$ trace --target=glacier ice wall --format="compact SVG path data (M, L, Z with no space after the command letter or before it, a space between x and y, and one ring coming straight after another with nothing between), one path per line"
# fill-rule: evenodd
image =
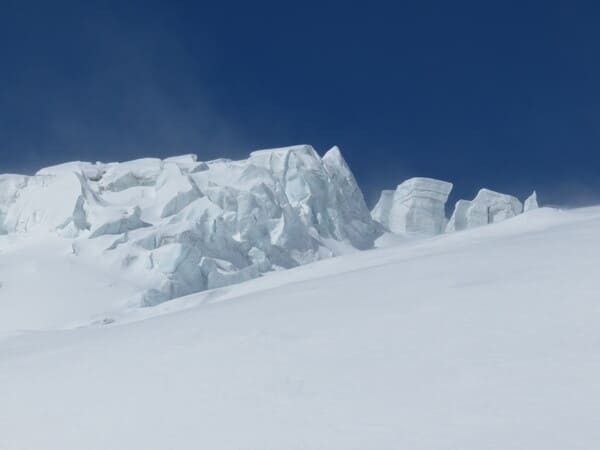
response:
M486 189L481 189L473 200L458 200L449 221L445 215L445 206L449 195L453 187L452 183L429 178L418 177L407 180L397 186L396 190L383 190L377 203L371 212L373 219L387 230L396 234L413 233L424 235L436 235L442 233L462 230L488 224L500 222L532 209L538 208L537 195L535 191L527 198L524 205L515 197Z
M537 192L534 190L530 196L525 200L524 205L524 212L530 211L539 208L537 197Z
M453 186L452 183L429 178L418 177L409 179L398 185L395 191L386 190L382 191L380 198L371 213L372 217L390 231L396 233L419 233L429 235L435 235L443 232L446 226L445 205Z
M147 289L143 297L144 304L155 304L182 295L235 283L256 277L265 272L290 267L333 256L347 249L368 249L381 232L379 225L373 221L354 177L336 146L321 158L310 145L288 147L252 152L247 160L234 161L226 159L200 162L195 155L185 155L164 159L148 158L120 163L99 163L73 162L42 169L35 176L0 175L0 234L56 233L72 241L73 254L95 254L139 280Z
M473 200L469 201L465 200L459 200L456 205L453 213L447 226L446 231L457 231L493 223L497 223L515 216L523 212L523 205L518 199L510 195L500 193L486 189L481 189Z
M118 163L71 162L42 169L33 176L0 175L0 234L22 235L54 233L69 241L74 255L86 255L120 270L145 290L142 298L143 304L155 304L190 293L220 287L254 278L265 272L293 267L349 251L369 249L385 229L395 233L434 235L502 221L521 213L524 205L514 197L482 188L473 200L459 200L449 221L445 215L445 205L453 185L444 181L420 177L406 180L395 189L383 191L373 211L369 212L360 189L339 148L334 147L322 157L309 145L254 151L246 160L225 160L199 161L196 155L182 155L164 159L148 158ZM538 207L535 190L525 203L525 211Z

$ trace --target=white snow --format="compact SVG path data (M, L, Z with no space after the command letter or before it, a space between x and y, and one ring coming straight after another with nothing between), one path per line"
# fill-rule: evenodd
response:
M146 308L129 307L118 300L135 291L118 266L105 268L83 250L75 257L69 240L59 236L39 241L12 235L0 237L0 318L4 331L0 336L0 448L4 450L95 450L232 449L241 450L319 449L504 450L508 449L591 450L600 442L600 326L598 267L600 263L600 208L565 211L541 208L492 225L424 239L397 239L393 247L355 253L273 273L247 282L195 294ZM186 257L179 242L158 247L173 248L172 256L153 259L156 266L169 272ZM228 271L228 263L214 260L216 269ZM9 315L20 309L23 321Z
M84 318L92 320L128 306L134 296L143 290L143 280L139 279L137 284L124 276L119 266L78 251L69 241L53 235L27 236L5 236L0 236L0 333L22 329L44 329L62 327L79 322Z

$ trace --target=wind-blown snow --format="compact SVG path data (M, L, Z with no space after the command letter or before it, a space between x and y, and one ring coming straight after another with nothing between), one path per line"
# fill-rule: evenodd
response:
M6 330L0 339L0 449L33 450L233 449L240 450L320 449L503 450L510 449L591 450L600 442L600 326L598 270L600 266L600 208L566 211L541 208L492 225L405 243L389 248L359 252L267 275L248 282L188 296L148 308L119 310L90 326L84 313L77 328L49 331ZM16 296L23 287L12 287L12 258L28 258L32 264L31 285L44 266L44 255L63 252L64 239L38 245L6 235L15 251L1 254L0 318L6 309L6 290ZM107 279L98 274L88 293L124 290L117 266ZM38 298L29 298L31 315L36 307L52 308L45 304L59 284L37 286ZM57 305L56 315L71 323L76 317L69 309L88 298L76 297ZM72 281L85 273L85 265L73 265ZM113 288L103 284L112 278L116 284Z

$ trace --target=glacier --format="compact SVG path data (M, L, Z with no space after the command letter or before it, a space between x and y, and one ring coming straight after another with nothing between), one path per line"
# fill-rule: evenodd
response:
M405 240L397 246L347 254L272 273L247 282L183 297L148 308L120 310L91 322L81 304L90 300L106 303L123 291L107 285L118 282L120 271L114 268L107 278L93 265L85 271L85 255L65 259L73 263L61 271L56 261L64 246L47 235L40 242L0 254L0 320L9 326L0 332L0 449L53 450L196 450L364 449L473 450L539 449L550 450L590 450L600 441L600 387L598 271L600 264L600 207L571 210L541 208L495 224L424 239ZM11 304L23 303L25 288L32 288L31 302L23 313L26 319L54 314L57 326L32 329L8 320ZM61 285L82 283L77 293ZM20 266L23 278L14 277Z
M445 208L448 198L454 184L444 181L430 178L416 177L407 180L398 185L396 190L383 190L378 201L371 212L372 218L387 231L397 234L409 234L427 236L432 236L447 232L453 232L500 222L518 215L524 212L538 208L537 195L535 191L527 199L524 205L514 196L497 192L484 188L479 190L474 200L467 200L461 199L457 201L450 219L446 219Z
M523 209L525 213L526 212L539 208L539 206L537 198L537 192L534 190L530 196L525 200Z
M372 217L390 231L396 233L419 233L427 235L441 234L446 226L445 205L453 186L452 183L429 178L417 177L409 179L398 185L395 191L386 190L382 191L380 198L371 213Z
M456 204L454 211L446 227L446 231L457 231L484 225L500 222L518 215L523 212L523 205L516 197L506 194L499 193L485 188L479 191L474 199L470 201L460 199Z
M354 177L338 147L333 147L321 158L309 144L255 151L245 160L198 161L196 155L183 155L164 159L148 158L119 163L72 162L42 169L33 176L5 175L0 176L0 234L20 235L52 233L71 241L74 255L97 256L107 264L118 267L145 287L140 302L145 305L153 305L179 296L249 280L268 271L289 268L352 251L370 249L383 230L372 218Z
M566 209L539 207L535 191L523 204L515 197L483 189L471 200L458 200L449 222L444 211L452 184L428 178L413 178L384 193L370 213L352 173L336 146L321 157L309 145L254 151L244 160L199 161L195 155L114 163L73 162L43 169L33 176L0 174L0 448L40 450L111 449L264 449L347 448L472 449L540 448L556 450L587 449L600 439L600 391L598 387L598 284L600 208Z
M184 295L247 281L268 272L289 268L356 251L372 249L379 237L393 235L432 236L502 221L538 207L535 190L523 205L515 197L482 188L473 200L459 200L450 219L445 214L446 203L453 187L452 183L431 178L417 177L402 181L395 190L384 190L372 211L368 209L356 179L336 145L321 157L310 144L286 147L254 151L244 160L220 159L202 162L193 154L110 163L75 161L44 168L32 176L0 174L0 235L16 237L53 236L68 241L72 254L109 270L116 266L140 291L138 298L128 300L134 304L150 306Z

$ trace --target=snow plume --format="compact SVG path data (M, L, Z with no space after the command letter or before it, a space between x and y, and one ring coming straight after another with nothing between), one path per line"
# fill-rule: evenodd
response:
M196 41L192 51L180 34L172 32L167 25L169 19L162 17L151 21L135 20L135 26L122 20L125 8L115 8L102 1L93 5L72 3L68 17L59 14L60 8L40 2L36 10L40 16L59 17L69 21L73 33L51 32L53 20L48 19L48 31L54 38L33 48L38 51L48 45L50 49L64 52L71 48L72 34L79 36L74 51L83 52L84 67L61 65L61 69L70 74L64 77L49 70L42 75L35 71L29 71L14 84L6 83L0 91L3 107L0 113L0 134L2 141L0 170L31 174L40 167L72 159L92 159L101 153L105 159L116 160L153 156L159 157L201 149L204 159L212 159L225 152L241 158L245 153L250 139L238 120L227 114L215 98L213 85L206 75L219 57L208 49L203 40ZM39 65L46 67L45 55Z

